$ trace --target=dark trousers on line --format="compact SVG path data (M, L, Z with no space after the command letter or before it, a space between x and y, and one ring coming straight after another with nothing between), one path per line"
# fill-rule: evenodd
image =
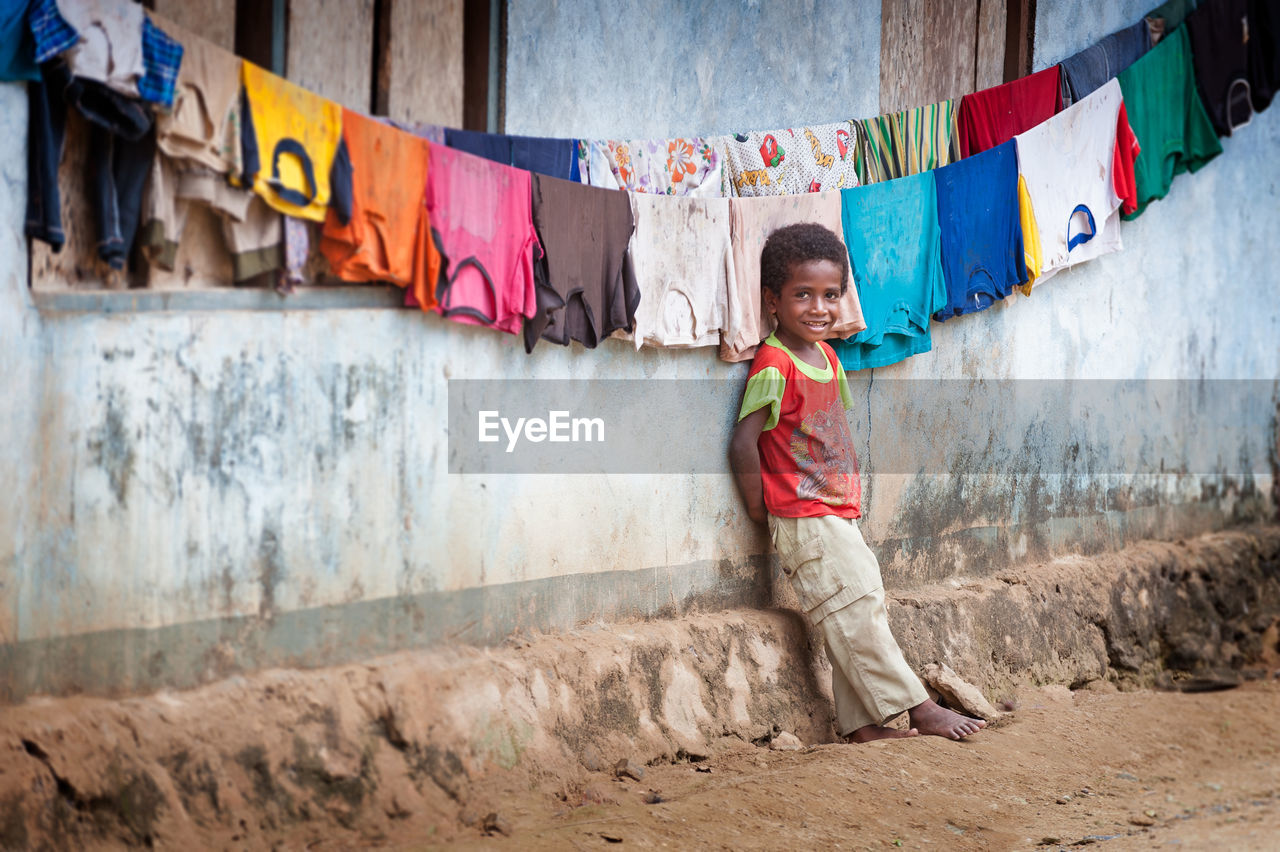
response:
M43 64L41 81L29 83L28 197L25 229L27 236L47 242L56 253L65 242L65 234L62 230L58 170L64 148L67 107L75 106L90 123L87 183L98 228L97 255L114 269L123 269L137 232L145 183L156 150L152 118L146 106L97 82L72 77L66 65L58 59Z

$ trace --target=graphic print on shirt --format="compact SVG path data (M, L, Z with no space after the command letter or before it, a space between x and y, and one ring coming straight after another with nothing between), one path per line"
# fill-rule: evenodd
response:
M763 169L746 171L739 174L735 177L734 183L739 195L744 195L741 191L744 186L768 186L773 184L768 174L767 170Z
M842 505L847 502L849 490L847 486L848 479L857 475L857 461L852 451L853 441L841 400L837 395L826 409L818 409L808 414L792 433L790 443L791 451L801 475L797 484L796 496L801 500L816 499L831 505Z
M764 165L770 167L777 167L785 158L785 150L779 147L775 138L772 134L767 134L764 139L760 147L761 158Z
M806 137L811 145L815 163L820 167L824 169L830 169L834 163L834 158L830 155L822 151L820 142L816 135L807 127L804 131Z

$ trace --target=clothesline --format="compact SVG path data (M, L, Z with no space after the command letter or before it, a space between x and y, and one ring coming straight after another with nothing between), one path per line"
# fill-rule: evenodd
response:
M1249 110L1264 109L1277 83L1275 0L1209 0L1180 25L1190 2L1168 3L1146 18L1051 68L962 98L869 119L726 136L628 142L529 138L388 123L339 106L157 18L121 25L128 0L32 0L28 21L47 80L31 83L33 159L27 234L60 245L56 155L61 149L59 114L71 103L88 116L142 201L139 243L151 264L172 267L189 207L206 204L221 217L237 280L287 266L297 274L306 257L304 220L324 224L319 249L342 280L389 281L406 289L406 302L460 321L523 334L529 352L540 339L593 347L610 334L630 334L636 345L689 347L719 344L722 358L746 361L771 327L759 299L759 248L770 231L796 221L820 221L845 238L855 282L844 301L837 348L846 369L881 366L930 349L929 322L979 310L1068 266L1119 248L1120 205L1130 218L1166 192L1174 174L1198 168L1222 150L1215 136L1241 124L1240 80ZM114 19L106 52L142 56L131 78L91 73L71 20ZM106 261L121 264L132 240L127 215L102 203L99 221L117 226ZM130 106L141 96L174 109L158 113L153 137ZM1208 113L1196 91L1213 80ZM1250 35L1233 46L1243 18Z

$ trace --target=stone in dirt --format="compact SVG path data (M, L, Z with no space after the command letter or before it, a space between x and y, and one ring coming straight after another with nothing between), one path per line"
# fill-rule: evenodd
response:
M610 795L599 786L592 784L586 786L583 790L581 796L581 805L598 804L616 804L617 800Z
M774 750L792 751L801 749L803 746L802 742L793 734L784 731L776 735L770 742L769 747Z
M580 761L585 768L590 771L595 772L603 771L606 765L604 760L595 746L591 744L587 744L582 750L580 756Z
M1218 691L1237 688L1244 681L1240 673L1224 669L1209 669L1188 675L1166 671L1156 675L1154 686L1159 689L1189 693Z
M929 664L924 667L923 677L927 684L931 686L942 696L944 703L954 709L990 722L1002 721L1008 714L1000 711L990 704L978 688L960 678L950 667L944 664Z
M627 758L623 758L618 761L614 768L614 773L617 778L629 777L637 781L642 780L644 776L645 772L644 768Z
M496 812L491 812L484 817L481 827L484 834L500 834L504 836L510 836L512 832L512 828L510 822Z

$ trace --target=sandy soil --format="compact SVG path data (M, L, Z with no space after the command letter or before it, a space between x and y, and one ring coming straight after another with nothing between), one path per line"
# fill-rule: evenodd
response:
M1057 849L1090 845L1109 850L1161 848L1280 850L1280 672L1271 671L1237 689L1213 693L1121 692L1104 683L1074 693L1060 686L1024 689L1012 698L1017 709L1008 721L960 743L928 737L855 746L828 743L784 752L724 737L703 760L645 767L641 781L598 773L585 786L557 789L492 789L489 800L507 803L484 833L485 814L454 844L467 848L554 849L641 848L760 849ZM430 837L394 837L393 848L430 848ZM651 792L662 801L645 803Z

